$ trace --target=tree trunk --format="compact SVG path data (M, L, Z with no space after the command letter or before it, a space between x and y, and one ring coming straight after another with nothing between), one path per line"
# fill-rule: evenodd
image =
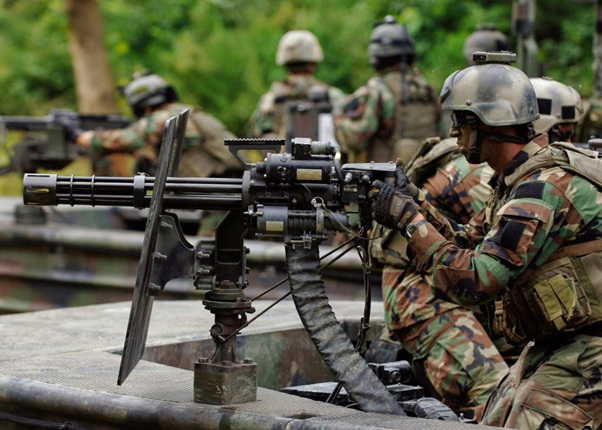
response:
M66 7L70 31L70 48L77 92L78 106L79 113L93 114L118 113L116 87L111 72L104 42L104 29L101 11L96 0L67 0Z

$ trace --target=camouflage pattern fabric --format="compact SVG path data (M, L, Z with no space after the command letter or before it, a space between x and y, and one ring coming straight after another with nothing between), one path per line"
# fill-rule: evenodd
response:
M602 239L602 192L587 179L560 167L547 167L522 171L521 166L537 155L550 153L558 157L558 150L548 147L545 134L525 145L499 177L493 195L486 208L474 217L467 226L453 226L457 231L449 233L450 224L433 215L427 206L427 218L432 222L422 225L409 241L418 271L432 272L431 285L437 296L465 305L474 305L496 297L508 287L516 286L521 275L542 266L562 246ZM505 381L484 412L484 422L527 428L598 428L602 423L602 390L600 384L602 370L600 334L595 337L567 333L561 334L554 339L526 351L512 368L513 382ZM460 233L470 246L464 248L446 239ZM593 426L582 425L585 416L592 418ZM599 306L599 298L591 296L592 306ZM526 314L519 314L518 318L528 318Z
M521 429L599 429L602 424L602 336L579 335L551 343L531 344L526 347L519 360L488 401L484 413L483 424Z
M489 184L494 171L484 163L477 166L469 164L463 155L458 154L434 175L425 181L423 188L426 193L426 199L440 212L457 222L466 223L485 206L485 202L489 199L491 188Z
M395 330L395 336L403 339L402 344L406 350L412 354L415 360L420 361L426 377L441 400L455 411L470 415L478 405L484 404L498 384L508 374L508 367L492 342L484 328L470 310L459 308L442 313L422 324L417 324L401 332ZM423 283L420 287L429 287Z
M523 147L497 181L498 185L484 212L474 217L466 227L458 226L473 249L464 249L447 240L437 230L439 221L428 216L433 222L422 225L410 241L418 271L434 268L433 285L438 295L463 305L475 305L498 295L525 270L541 266L562 245L602 239L602 193L586 179L557 167L548 169L538 169L521 178L510 190L506 190L504 179L535 154L547 150L547 137L543 135ZM501 199L503 192L510 196L506 202Z
M194 177L205 177L221 174L228 170L242 170L240 164L228 151L223 144L223 138L235 138L220 121L198 109L192 109L187 128L184 141L183 156L180 163L179 176ZM174 103L153 112L143 117L126 128L113 130L96 130L92 139L92 148L98 156L109 153L118 152L129 152L134 154L137 159L146 159L151 166L156 164L165 124L170 117L175 116L190 106Z
M285 131L286 125L286 101L294 101L309 100L308 96L308 92L313 88L323 89L327 90L329 100L333 108L333 114L336 115L340 110L341 106L345 99L345 94L339 89L318 80L313 76L309 75L291 75L285 80L272 83L270 90L261 97L257 107L251 117L251 135L256 138L284 138L286 135Z
M471 310L459 308L457 304L435 298L429 287L428 274L422 275L409 267L401 268L397 264L383 268L383 298L385 309L385 323L415 360L419 360L425 377L440 399L454 410L470 414L476 406L484 403L498 383L508 373L508 367L476 316ZM477 212L484 207L491 190L487 183L494 172L486 165L469 165L464 156L456 152L449 161L437 169L435 174L426 180L423 188L429 201L440 210L460 222L466 222ZM399 244L407 241L396 231L384 244L384 252L390 254L406 247ZM399 254L399 262L405 258Z
M381 71L378 76L372 78L351 96L343 109L343 113L335 119L337 139L351 160L357 162L375 161L384 162L401 158L405 164L414 156L422 140L438 134L438 124L440 115L438 102L433 88L416 69L403 72L397 67Z
M343 109L343 114L335 118L336 134L337 139L341 145L343 151L349 154L351 160L357 159L357 155L352 158L351 154L358 154L366 150L372 138L377 137L387 138L393 133L396 104L393 94L381 77L377 76L372 78L364 85L353 93Z

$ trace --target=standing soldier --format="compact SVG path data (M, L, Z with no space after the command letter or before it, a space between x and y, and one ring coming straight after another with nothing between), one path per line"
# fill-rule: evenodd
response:
M309 31L303 30L288 31L280 40L276 56L276 64L285 67L289 77L282 81L273 82L268 92L262 96L256 109L251 118L252 137L277 138L309 137L313 139L328 138L320 135L320 126L332 129L332 119L331 112L337 112L345 96L342 91L316 79L314 75L318 64L324 60L322 49L316 36ZM321 114L325 114L327 124L319 124Z
M410 160L424 139L438 135L439 108L434 89L420 74L417 68L412 68L416 54L414 40L405 27L398 24L393 17L387 16L383 22L375 27L372 33L369 48L370 63L378 73L355 92L343 108L343 113L335 119L336 136L344 152L348 154L350 161L359 162L371 161L384 162L401 158L405 164Z
M596 429L602 426L602 237L602 162L593 151L581 150L567 143L548 144L547 135L536 136L532 123L539 118L536 95L529 78L521 71L504 63L504 56L481 54L495 61L466 68L451 75L444 84L440 99L444 109L452 111L454 125L452 133L470 162L487 162L496 173L493 195L484 211L479 212L467 226L453 228L447 221L430 210L428 203L419 204L408 186L395 188L378 181L374 183L374 209L377 222L397 229L407 237L414 267L422 273L431 273L431 285L438 296L466 305L482 303L503 293L502 325L506 336L512 342L532 341L487 402L482 423L513 428L551 428ZM466 240L466 247L448 239L459 236Z
M138 120L126 128L114 130L97 130L80 133L76 140L78 145L91 148L97 156L115 152L127 152L135 154L137 161L137 170L153 175L155 171L165 124L168 119L186 109L191 109L189 120L185 135L183 151L179 168L179 176L206 177L242 171L242 167L225 146L223 140L235 137L222 123L199 108L177 103L178 97L175 89L159 76L145 72L134 75L132 81L124 88L124 95Z
M548 138L550 143L557 142L572 142L573 137L576 124L579 122L583 114L583 106L581 98L575 89L552 79L547 77L541 78L532 78L531 82L534 88L537 99L540 118L533 123L536 133L548 133Z
M488 334L487 314L479 315L484 321L480 323L477 313L454 303L437 298L432 294L428 282L410 265L406 254L407 240L399 232L378 226L373 234L371 254L384 264L382 284L386 326L407 352L412 356L418 382L455 411L472 417L475 407L484 403L504 376L508 373L508 366ZM430 138L423 142L415 158L409 163L407 172L413 183L423 186L424 198L440 212L455 222L467 222L483 207L491 191L488 182L494 172L485 164L470 164L460 152L455 139Z

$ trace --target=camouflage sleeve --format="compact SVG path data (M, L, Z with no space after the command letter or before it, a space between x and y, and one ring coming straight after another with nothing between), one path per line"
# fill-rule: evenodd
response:
M523 182L512 191L510 200L495 213L493 224L481 244L472 249L462 248L447 240L429 223L423 224L409 241L414 256L417 269L421 271L433 270L432 287L436 295L461 304L468 305L483 303L499 294L511 279L515 279L528 268L541 266L566 240L575 240L575 234L601 216L602 204L601 194L593 190L591 184L583 179L563 173L555 181L531 179ZM602 226L595 222L595 234L602 235ZM572 201L580 201L579 211L573 206ZM588 232L589 241L594 236L593 232ZM587 219L583 220L583 214L587 214ZM569 200L567 192L571 193Z
M366 149L371 138L376 135L388 136L392 131L395 111L395 101L391 92L380 79L373 78L355 92L345 103L342 114L335 118L336 138L345 151L359 152Z
M92 148L96 154L102 154L110 152L134 152L145 147L153 150L160 144L162 137L165 123L170 116L168 111L163 110L143 117L126 128L113 130L96 130L92 139Z
M467 244L466 226L455 222L450 218L448 218L440 212L438 208L431 204L427 201L422 204L422 212L427 220L435 229L442 236L447 240L453 241L458 243Z
M426 199L439 210L462 223L468 223L471 218L484 207L491 193L491 188L488 183L494 171L485 163L478 165L469 164L464 156L458 156L448 163L425 182Z

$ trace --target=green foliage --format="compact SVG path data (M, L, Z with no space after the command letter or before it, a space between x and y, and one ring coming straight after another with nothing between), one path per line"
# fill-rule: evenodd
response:
M326 59L318 68L318 77L350 93L373 74L366 57L371 27L387 14L394 14L415 36L419 56L417 65L438 90L449 73L464 66L462 47L465 37L480 23L493 22L508 35L511 29L511 2L487 0L462 1L440 0L295 0L277 2L268 0L104 0L99 2L103 12L106 32L105 40L114 74L119 84L126 84L133 71L148 67L172 82L185 102L199 105L219 118L237 134L244 136L248 120L259 98L273 80L284 78L284 73L273 61L280 36L288 30L304 28L314 31L322 43ZM76 109L75 92L68 47L67 25L63 0L40 0L32 1L0 0L0 84L3 89L2 115L22 115L44 114L52 108L64 107ZM538 4L536 35L540 48L540 59L547 65L548 74L575 87L585 96L591 93L592 71L593 6L571 1L547 0ZM127 105L122 101L123 113L128 113Z

